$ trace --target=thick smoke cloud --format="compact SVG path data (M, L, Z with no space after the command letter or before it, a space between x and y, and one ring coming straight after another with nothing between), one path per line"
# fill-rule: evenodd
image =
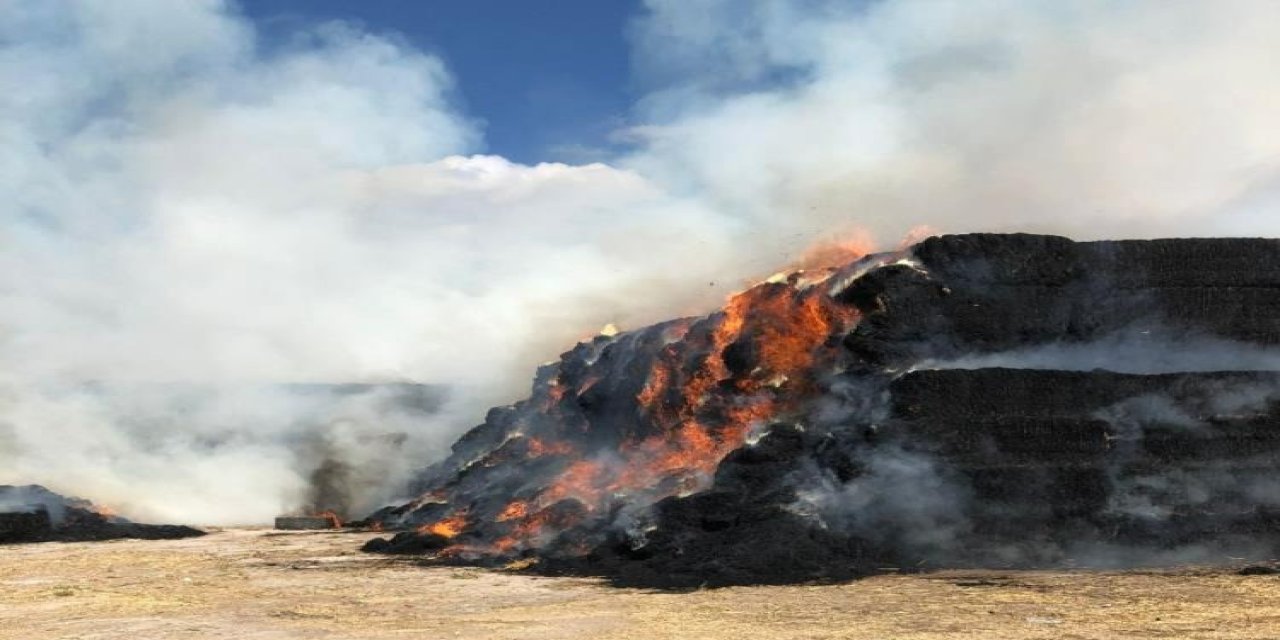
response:
M636 28L639 67L658 88L644 103L645 126L634 131L649 145L634 162L645 170L760 224L808 235L856 223L888 239L924 222L942 231L1029 231L1065 234L1079 239L1203 235L1275 235L1280 225L1273 212L1280 166L1280 132L1272 106L1280 94L1280 61L1271 53L1280 31L1280 6L1263 0L1216 2L1024 2L1009 0L946 2L813 0L780 2L649 0L653 15Z
M483 148L480 126L454 107L452 80L441 62L398 41L339 24L318 25L270 48L226 2L13 2L2 6L0 77L13 90L0 97L0 198L4 203L0 237L0 385L0 482L38 482L146 517L203 522L260 522L284 509L300 507L316 463L299 433L310 428L318 441L340 439L345 464L372 463L384 482L370 490L380 500L405 478L398 465L418 467L443 452L461 429L478 422L487 406L512 399L526 385L533 366L610 321L638 322L665 316L673 299L696 310L724 250L714 217L678 202L634 172L601 165L522 165L475 153ZM372 399L341 404L278 390L280 384L401 381L449 384L451 405L411 422ZM182 384L210 387L193 400L171 389ZM377 445L397 433L409 439L392 452ZM689 276L705 284L690 295L675 288ZM355 502L368 509L369 490Z
M1271 105L1280 93L1280 61L1269 54L1280 32L1280 6L1266 2L1164 3L691 2L652 0L632 29L638 82L650 89L618 140L628 147L608 164L525 166L483 153L483 124L458 109L446 66L394 37L339 23L316 25L270 47L226 1L18 1L0 6L0 80L21 90L0 95L0 391L0 482L39 482L104 503L129 504L139 515L207 522L258 521L297 504L314 466L297 462L299 431L343 440L353 462L379 457L382 434L404 434L403 457L425 464L489 405L518 397L534 366L608 321L627 326L705 310L746 277L765 275L813 241L865 229L890 242L920 223L944 230L1044 230L1080 237L1280 233L1267 209L1274 197L1280 137ZM453 401L430 418L388 419L378 403L335 413L268 390L278 383L400 381L449 383ZM145 412L117 394L84 393L84 384L136 390L174 384L214 385L232 409L211 401L153 431L136 427L135 409L151 419L173 399L147 399ZM402 473L394 472L361 500L385 499ZM308 431L297 414L330 416Z

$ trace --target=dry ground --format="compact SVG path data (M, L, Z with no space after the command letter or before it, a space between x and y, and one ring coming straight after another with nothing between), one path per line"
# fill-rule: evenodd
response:
M949 572L910 576L884 576L838 586L753 587L673 593L613 589L591 580L532 577L493 571L417 567L410 561L373 557L355 551L369 534L283 533L244 529L219 531L205 538L184 541L47 544L0 547L0 638L483 638L716 638L741 639L858 638L1280 638L1280 576L1243 577L1226 570L1104 573L1090 572Z

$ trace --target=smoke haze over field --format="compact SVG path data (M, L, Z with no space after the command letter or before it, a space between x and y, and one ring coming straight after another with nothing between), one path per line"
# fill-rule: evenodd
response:
M711 1L652 0L631 28L637 81L648 90L616 137L625 146L607 163L521 165L484 152L483 125L458 105L446 64L397 38L339 22L300 28L286 43L269 47L234 4L223 2L16 0L0 4L0 77L11 90L0 100L0 460L0 483L39 482L104 503L127 502L142 515L206 522L260 521L297 504L311 468L294 460L297 416L317 409L267 391L229 393L160 427L138 428L135 409L152 418L171 402L136 392L111 401L78 390L86 381L132 389L175 383L226 385L407 380L456 385L450 405L430 419L403 420L348 406L317 437L347 432L353 464L366 459L379 432L403 433L416 463L426 463L490 404L510 401L526 387L534 366L611 320L626 326L707 310L745 278L766 274L816 241L864 229L889 244L919 223L943 231L1028 230L1090 238L1180 235L1280 235L1280 219L1272 214L1280 183L1280 58L1280 5L1268 2L1174 3ZM389 498L400 472L385 485L364 490L363 503Z

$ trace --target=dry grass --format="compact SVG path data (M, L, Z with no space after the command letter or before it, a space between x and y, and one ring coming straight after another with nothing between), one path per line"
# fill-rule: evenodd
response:
M223 530L205 538L183 541L52 544L0 547L0 638L539 638L766 638L775 639L858 638L1280 638L1280 576L1243 577L1221 570L1187 570L1163 572L950 572L911 576L884 576L845 585L735 588L675 594L613 589L590 580L541 578L482 570L416 567L412 562L364 555L355 550L368 535L328 533L275 534L259 530Z

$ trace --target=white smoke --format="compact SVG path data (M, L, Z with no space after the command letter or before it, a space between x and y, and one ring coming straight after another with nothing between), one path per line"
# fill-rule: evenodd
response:
M1008 351L970 354L947 360L926 360L914 365L912 369L976 369L998 367L1020 369L1041 369L1083 371L1101 369L1120 373L1151 374L1182 372L1239 371L1280 371L1280 349L1235 341L1204 334L1194 334L1154 326L1148 329L1121 330L1084 342L1052 342Z
M971 2L802 0L778 2L648 0L653 15L637 26L638 64L660 89L644 101L645 126L636 131L648 144L633 165L752 219L752 225L810 235L852 224L868 227L887 240L922 222L944 231L1038 231L1090 238L1207 235L1272 235L1280 233L1280 217L1274 216L1280 173L1280 126L1273 106L1280 95L1280 60L1271 54L1280 31L1280 5L1264 0L1214 2L977 0Z
M17 90L0 95L0 244L0 354L4 412L0 419L0 482L38 482L146 517L209 523L262 521L299 504L315 461L297 461L304 422L322 439L346 438L345 461L373 465L385 482L370 493L381 500L406 478L399 465L420 467L442 453L461 429L480 421L487 406L516 397L536 364L610 321L661 318L653 291L697 301L707 287L681 294L674 283L708 279L727 248L710 216L681 204L635 173L603 165L521 165L474 153L482 148L480 130L451 103L452 80L441 62L397 41L340 24L320 25L271 50L232 6L222 2L98 1L10 2L0 5L0 80ZM388 382L399 379L452 385L452 404L439 413L406 422L373 405L302 422L329 409L306 396L274 391L280 383ZM174 383L218 386L191 408L165 395ZM392 453L381 449L379 435L405 434L410 440ZM111 393L82 393L85 384L107 386Z
M291 463L293 398L259 399L270 418L224 421L212 407L172 423L160 448L112 404L61 391L89 382L111 385L417 381L454 384L454 403L432 419L364 422L353 444L389 430L408 434L407 456L424 464L488 405L517 397L536 364L608 321L629 325L703 311L744 277L766 273L815 239L863 227L890 241L921 222L943 230L1048 230L1078 237L1278 233L1271 214L1280 150L1274 103L1280 92L1280 60L1269 54L1280 33L1280 5L1260 2L1186 3L877 2L652 0L633 28L638 81L652 89L619 137L634 146L608 164L526 166L484 154L482 126L455 106L450 74L441 61L398 40L336 22L302 30L281 46L267 46L233 4L221 1L14 0L0 4L0 79L9 90L0 96L0 378L5 409L0 425L0 482L38 482L104 503L127 502L148 516L196 521L261 521L294 502L308 471Z
M825 472L805 469L796 476L801 484L793 510L797 513L814 517L824 526L881 544L894 545L918 550L928 556L952 551L958 537L966 533L971 526L965 511L972 501L971 491L957 473L927 455L886 446L858 458L864 468L863 473L853 480L842 482Z

